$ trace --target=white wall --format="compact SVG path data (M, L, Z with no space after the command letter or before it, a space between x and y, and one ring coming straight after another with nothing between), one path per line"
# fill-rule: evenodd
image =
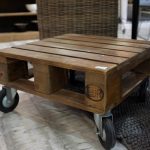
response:
M131 20L132 18L132 4L128 4L128 0L119 0L119 6L118 15L122 22L126 22L127 20Z

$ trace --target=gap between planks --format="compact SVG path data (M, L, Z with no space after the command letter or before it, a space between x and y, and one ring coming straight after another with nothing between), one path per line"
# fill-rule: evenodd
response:
M52 48L39 46L31 45L26 45L22 46L18 46L13 48L24 50L36 52L50 54L62 56L77 58L89 60L100 62L103 62L115 64L120 64L128 59L126 58L117 57L113 56L101 55L99 53L99 55L91 53L81 52L76 51L72 51L64 49Z
M150 45L150 42L148 41L141 40L129 39L115 37L103 36L92 35L78 34L71 33L69 34L62 35L65 36L69 36L67 35L72 36L78 36L87 37L87 36L92 39L109 40L114 41L125 42L138 44L137 43L144 45L146 44ZM57 37L61 37L62 36L57 36Z
M130 47L129 48L131 47L136 48L148 48L150 47L150 43L148 44L143 44L137 43L140 41L138 41L135 43L126 42L122 42L117 40L115 41L107 39L103 39L96 37L98 38L90 38L90 36L82 36L75 34L77 35L69 35L57 36L54 38L62 39L71 40L78 41L89 42L102 44L106 44L120 46Z
M110 56L120 57L125 58L129 58L136 55L138 53L134 52L127 52L116 50L116 51L109 49L98 48L85 46L79 45L75 45L73 46L69 44L62 43L52 42L39 41L37 42L29 43L29 45L41 46L46 47L56 48L69 50L72 51L86 52L87 53L100 54Z
M131 52L140 53L144 51L146 49L139 48L129 47L131 48L124 46L112 45L106 44L102 44L90 42L81 41L77 41L69 39L68 40L66 39L58 39L56 36L55 38L51 38L43 40L43 41L50 42L64 43L74 45L79 45L93 47L101 48L106 49L116 50L120 51Z
M63 57L59 55L54 55L50 54L40 53L40 56L38 52L27 51L25 50L21 50L13 48L8 48L10 49L5 49L0 51L1 56L9 58L13 58L15 59L27 61L35 63L44 64L58 67L63 68L75 70L82 71L94 72L97 73L104 74L109 71L113 71L115 70L117 66L115 64L100 62L88 60L76 58L67 57L63 56ZM97 68L98 67L100 68Z

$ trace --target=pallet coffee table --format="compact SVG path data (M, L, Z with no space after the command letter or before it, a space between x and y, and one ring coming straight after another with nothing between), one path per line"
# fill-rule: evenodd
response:
M77 108L94 113L94 117L97 129L98 136L103 146L108 149L114 146L116 141L114 128L113 127L113 117L110 111L119 104L148 76L150 72L150 42L120 39L108 37L90 36L74 34L68 34L59 36L31 43L21 46L0 50L0 83L5 85L0 93L0 110L5 113L10 112L15 109L19 101L19 96L16 89L30 93L58 102ZM72 75L75 77L72 83ZM140 96L144 96L142 91ZM71 74L73 70L75 73Z

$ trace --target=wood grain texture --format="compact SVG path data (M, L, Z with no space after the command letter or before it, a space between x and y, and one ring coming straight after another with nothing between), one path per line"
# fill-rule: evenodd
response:
M67 73L65 69L55 67L39 64L33 64L34 71L33 75L34 73L34 80L35 90L42 93L49 94L53 93L65 87L65 85L67 82Z
M33 64L34 76L34 81L32 82L24 78L22 80L22 76L16 77L17 80L8 80L6 85L12 87L43 97L48 99L52 99L58 102L77 108L95 113L103 114L110 110L119 104L140 82L141 78L137 77L131 79L131 81L128 77L126 83L123 78L124 74L134 70L138 65L142 64L146 60L150 59L150 52L148 47L148 43L145 47L143 45L138 47L137 48L136 43L124 42L117 41L108 38L106 43L104 40L97 37L84 36L80 35L69 35L64 35L60 37L51 38L37 42L21 46L14 47L9 49L5 49L0 51L0 55L5 61L5 58L9 58L8 60L12 60L10 58L14 58L19 60L18 62L28 61ZM69 79L66 72L70 69L76 71L82 71L85 75L85 88L82 93L66 89L67 79L69 82ZM120 55L124 54L128 54L128 57L123 57ZM19 68L19 64L17 65L15 61L15 66ZM140 44L137 40L137 45L141 45ZM114 53L109 54L110 51ZM55 42L56 46L53 46ZM129 82L132 84L127 84ZM104 54L100 54L103 52Z
M116 51L109 49L105 49L93 47L78 45L64 44L66 43L51 42L40 41L31 43L28 44L42 46L47 47L58 48L63 49L67 49L75 51L79 51L84 52L96 54L103 54L109 56L114 56L119 57L128 58L132 57L136 55L136 53L131 52L117 51L116 49Z
M150 74L150 66L149 68L150 64L150 59L147 60L137 66L134 70L135 72L145 74L149 76Z
M147 76L147 74L144 74L132 72L128 72L127 75L126 74L124 75L125 77L122 78L122 96L121 94L122 98L123 99L124 99L131 93L134 88L135 90L135 86L136 88L141 82L142 84L142 82Z
M94 72L103 73L106 71L111 70L117 66L114 64L102 62L89 60L77 58L62 56L58 55L48 54L31 51L12 48L8 49L5 49L0 51L0 55L6 57L14 58L28 61L38 63L38 62L42 62L42 64L46 64L54 66L59 67L70 69L73 69L81 71L89 71L89 70ZM95 67L100 66L98 69Z
M4 85L7 81L8 83L8 78L7 69L7 65L2 63L0 63L0 80L1 84L3 83Z
M130 48L130 47L143 48L149 48L150 44L149 42L139 41L134 41L133 43L133 40L123 40L122 38L122 40L118 38L117 39L108 37L95 36L95 39L94 36L88 36L88 37L84 35L82 36L81 36L77 34L69 34L67 35L66 33L66 36L59 36L56 38L65 39L70 39L78 41L84 41L98 43L107 44L122 46L126 46Z
M63 49L52 48L39 46L29 45L24 45L26 46L21 46L15 47L15 48L23 50L34 51L42 53L52 54L61 56L65 56L70 57L83 59L97 61L101 62L105 62L115 64L119 64L125 61L126 60L127 60L126 58L111 56L104 55L98 54L89 53L76 51L69 50Z
M53 100L60 103L80 109L85 110L91 112L103 113L105 111L101 108L97 107L93 101L87 101L87 100L84 94L82 94L68 90L64 89L59 90L59 91L52 94L46 94L42 92L39 92L35 90L34 83L32 81L24 80L21 79L13 82L5 83L6 86L15 88L32 94L37 95L44 98L51 100Z
M33 63L34 72L33 70L34 78L34 86L36 91L47 94L51 93L50 76L50 72L49 67L48 65L34 64Z
M107 101L107 95L106 91L105 76L103 75L101 75L93 73L86 73L85 81L85 85L86 89L84 90L87 90L88 86L90 87L91 85L91 91L86 91L86 95L85 97L88 103L92 106L100 110L101 110L102 113L106 112L105 111L105 101ZM101 94L101 97L100 99L93 99L92 97L97 97L98 94ZM95 90L95 88L99 89L100 91ZM91 98L90 93L92 96ZM100 92L101 90L101 93Z
M12 60L14 59L3 59L5 60L4 63L0 63L0 81L4 83L8 83L7 82L16 80L22 77L22 78L26 76L28 73L27 67L27 63L24 61L14 60L16 59Z
M27 40L32 39L30 40L35 39L39 39L39 32L35 31L27 31L29 32L17 33L19 32L5 33L0 33L0 41L3 42L9 42L16 41Z
M54 42L63 43L75 45L81 45L93 47L103 48L108 49L117 50L131 52L138 52L136 53L144 51L144 49L140 48L136 48L132 47L128 48L130 47L116 45L106 44L96 43L91 41L91 42L82 41L78 41L69 39L65 39L61 38L62 39L55 38L51 38L49 39L43 40L46 41Z
M21 16L35 16L36 14L37 13L25 12L12 12L10 13L0 13L0 17L15 17L18 16L16 17Z
M138 44L137 43L144 45L147 45L148 44L149 46L150 42L150 41L140 40L131 39L125 38L116 38L108 36L104 36L94 35L89 35L88 34L89 38L91 38L96 39L94 38L101 40L108 40L122 42L133 43L136 44L134 43ZM85 37L87 36L87 35L79 34L67 34L65 35L70 35L74 36L78 35L81 36L81 35Z

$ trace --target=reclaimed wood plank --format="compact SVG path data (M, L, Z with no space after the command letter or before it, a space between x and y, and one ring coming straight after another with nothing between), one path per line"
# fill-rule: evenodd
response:
M5 83L9 81L13 81L18 79L22 77L24 77L28 74L27 63L25 61L13 60L15 61L11 60L9 61L8 59L8 63L0 63L0 81L3 83Z
M150 59L147 60L140 64L135 68L133 69L134 71L135 72L144 74L148 76L150 75Z
M35 90L42 93L49 94L53 93L63 88L64 88L67 83L67 74L66 69L54 67L46 65L40 64L39 63L37 64L34 63L33 65L34 69L34 80Z
M39 52L39 56L41 52L42 53L51 54L62 56L65 56L70 57L83 59L90 60L98 61L103 62L111 63L115 64L119 64L125 61L126 59L127 61L127 58L123 58L119 57L110 56L98 54L88 53L84 52L72 51L64 49L52 48L40 46L30 45L23 45L25 46L20 46L14 47L22 50L34 51Z
M150 45L150 42L149 41L141 40L130 39L120 38L111 37L105 36L90 35L76 34L70 33L72 34L66 34L63 36L69 35L73 35L74 36L78 35L83 37L84 35L85 37L88 36L90 38L104 40L118 41L121 42L136 43L143 44L143 45L147 44Z
M79 45L73 45L62 43L53 42L37 41L39 42L28 43L31 45L41 46L48 47L57 48L71 50L83 52L97 54L101 54L109 56L114 56L118 57L129 58L134 56L138 53L133 52L117 51L116 49L116 51L109 49L98 48L85 46Z
M90 42L78 41L64 39L60 39L56 37L57 38L49 38L42 41L53 42L64 43L68 44L77 45L81 45L85 46L94 47L106 49L110 49L116 51L116 50L118 51L133 52L141 53L142 52L146 49L142 48L144 49L140 48L138 48L130 47L131 48L124 46L118 46L114 45L102 44Z
M19 60L23 60L31 62L46 64L58 67L75 70L82 71L90 71L105 74L103 73L110 71L108 70L114 71L112 70L116 69L116 65L111 63L107 63L95 61L83 59L77 58L68 57L64 56L49 54L42 53L30 51L25 50L21 50L13 48L8 48L10 49L5 49L0 51L0 55L5 57L19 59Z
M65 35L56 37L56 38L65 39L79 41L90 42L104 44L112 45L123 46L129 47L140 48L150 48L150 41L149 43L141 44L140 41L135 41L137 42L132 43L128 41L111 40L108 38L104 39L100 37L98 38L92 38L91 36L87 36L83 35L83 36L76 34L73 35L69 34L67 35Z
M31 49L33 52L33 50L36 51L50 53L48 52L54 53L52 54L60 54L64 56L68 56L73 57L71 56L78 58L78 57L83 59L83 58L86 59L99 61L104 62L102 61L109 63L107 62L112 63L116 63L117 61L119 70L122 70L122 72L126 72L126 71L131 69L135 67L146 59L150 58L150 51L147 49L141 53L138 54L133 57L127 59L127 58L125 59L121 58L121 60L117 59L110 60L110 57L104 57L103 56L104 55L99 55L102 56L102 57L98 57L100 56L95 54L96 55L91 54L87 55L86 53L81 53L67 50L67 51L63 49L55 49L54 47L53 52L51 48L36 46L32 45L25 45L27 46L22 46L20 47L19 45L19 48L27 49ZM119 63L121 64L119 64L118 60L121 61L123 61ZM118 58L120 57L115 57Z
M34 39L39 39L39 32L37 31L27 31L25 32L14 32L4 33L0 33L0 41L3 42L8 42L26 40L27 40L31 39L29 40Z
M88 103L90 103L92 100L95 106L103 110L104 112L105 110L105 101L107 101L107 94L105 80L105 76L103 75L99 75L94 73L89 73L88 71L85 75L85 97Z
M118 70L119 70L123 73L124 73L133 69L141 63L150 58L150 52L148 49L139 54L131 58L127 61L123 63L123 64L118 66Z
M36 95L40 96L44 98L49 99L53 101L62 103L63 104L87 111L92 112L102 113L105 110L100 109L95 106L92 107L90 103L87 103L87 99L86 101L85 96L86 95L78 93L73 91L65 90L66 89L59 90L59 91L49 95L50 94L44 94L37 91L33 88L33 83L30 81L29 81L22 79L18 79L20 80L15 80L17 81L7 83L7 86L9 86L20 90L23 91Z
M137 73L130 72L132 73L130 73L125 77L122 79L122 99L124 99L131 93L134 88L135 90L135 86L136 88L141 82L142 84L142 81L147 77L143 74Z
M33 12L13 12L9 13L0 13L0 17L15 17L18 16L16 17L20 16L22 17L23 16L36 16L37 14Z
M34 82L35 90L42 93L49 94L51 93L50 76L50 72L49 67L48 65L38 64L40 63L36 64L34 62L33 66L34 74Z

